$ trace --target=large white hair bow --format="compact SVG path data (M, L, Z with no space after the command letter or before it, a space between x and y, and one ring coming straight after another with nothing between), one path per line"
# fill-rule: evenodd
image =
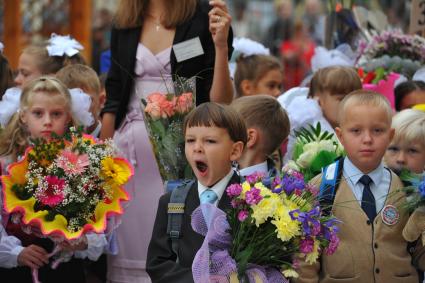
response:
M258 55L270 55L270 50L260 43L252 40L248 38L234 38L233 43L233 45L234 51L245 56Z
M49 56L62 56L65 54L70 57L75 55L80 52L78 51L84 49L82 45L77 41L69 36L70 35L64 36L58 35L54 33L52 33L51 37L49 40L49 45L46 47L48 52Z
M342 66L353 67L355 63L356 55L348 44L343 44L332 50L328 50L323 47L316 47L314 55L311 60L312 69L313 73L322 68L333 66Z
M69 90L72 100L72 104L71 108L73 117L77 120L78 123L85 126L86 127L93 125L94 121L93 115L92 115L90 111L91 101L91 97L80 89L79 88L75 88Z
M20 103L20 99L22 91L18 87L15 87L7 89L0 102L0 123L2 127L6 127L14 113L18 111Z
M76 88L69 90L71 97L71 110L73 118L80 124L86 127L93 125L94 121L93 116L90 111L91 102L91 98L88 94L84 93L81 89ZM6 127L14 113L18 112L20 105L21 89L15 87L7 90L4 95L0 103L0 123L2 127Z

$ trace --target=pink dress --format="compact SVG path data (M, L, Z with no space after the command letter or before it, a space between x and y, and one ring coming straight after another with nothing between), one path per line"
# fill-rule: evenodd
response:
M114 138L115 142L125 157L129 159L134 166L135 174L132 179L126 186L126 190L130 195L131 199L122 218L122 222L116 232L119 251L117 255L108 255L108 282L150 283L151 281L145 269L148 245L150 240L155 219L158 201L163 192L163 183L157 166L143 118L141 99L154 92L165 92L172 82L171 77L170 57L171 47L166 49L155 55L147 48L143 44L139 43L136 56L135 74L136 73L134 93L132 95L127 114L122 124L115 134Z

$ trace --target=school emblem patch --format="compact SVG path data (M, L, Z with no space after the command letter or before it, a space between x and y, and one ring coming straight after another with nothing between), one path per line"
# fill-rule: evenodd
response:
M399 220L400 215L396 207L392 205L386 205L382 210L381 214L382 220L384 223L390 226L397 224Z

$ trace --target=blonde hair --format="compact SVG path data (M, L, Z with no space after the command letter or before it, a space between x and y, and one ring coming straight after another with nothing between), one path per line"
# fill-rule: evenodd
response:
M398 113L393 117L392 122L392 127L395 131L395 134L393 140L395 143L399 143L406 144L414 142L420 142L425 149L425 113L419 110L407 109Z
M237 60L237 64L234 76L234 82L235 84L237 97L243 96L243 92L241 86L243 80L247 80L252 82L256 85L260 79L264 77L269 71L274 70L278 70L283 71L282 65L278 59L272 56L268 55L255 55L245 56L241 55Z
M62 95L64 99L66 111L71 114L71 97L68 90L60 81L53 77L45 76L33 80L26 85L23 90L20 99L20 103L19 112L14 114L5 129L0 133L0 156L11 156L12 160L16 161L18 156L24 153L25 150L28 145L28 133L26 130L26 125L22 122L20 114L24 113L30 107L33 102L34 95L38 93L46 93L50 95ZM74 119L70 123L75 124Z
M123 29L141 26L147 10L150 1L155 1L153 0L120 0L115 17L115 23L117 27ZM198 4L198 0L168 0L165 6L165 14L161 21L165 28L173 28L189 20L195 13Z
M88 66L80 64L75 64L66 66L57 72L56 77L58 79L69 89L75 88L79 88L85 91L94 92L95 95L99 95L101 90L99 78L94 70Z
M47 49L48 43L44 43L42 44L37 44L31 45L27 47L23 50L22 54L26 54L34 56L35 61L38 69L42 75L48 75L57 73L59 70L65 66L73 64L85 64L84 58L78 53L75 55L70 57L66 55L60 56L49 56Z
M290 128L290 122L286 112L275 98L267 95L257 95L253 96L246 96L238 98L232 102L231 106L241 115L245 122L247 128L258 128L264 135L264 140L262 144L262 149L265 155L270 155L278 148L279 148L283 141L288 137Z
M357 90L350 93L346 96L344 98L341 102L339 106L338 117L338 121L341 126L344 118L345 118L345 114L348 108L355 106L362 105L372 106L380 108L385 111L388 118L388 123L391 124L393 113L393 111L387 99L382 95L376 92L367 90L362 90Z
M320 69L314 73L314 75L310 83L310 85L308 97L314 97L318 93L328 92L331 94L346 95L353 91L357 90L362 89L362 84L360 78L355 69L351 67L339 66L331 66Z

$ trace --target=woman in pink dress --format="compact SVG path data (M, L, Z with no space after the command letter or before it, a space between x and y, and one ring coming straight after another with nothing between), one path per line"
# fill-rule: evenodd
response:
M135 175L126 188L131 198L121 223L115 234L118 245L118 254L108 256L108 282L151 282L145 270L147 250L155 218L158 200L163 193L163 183L154 156L143 119L141 104L141 99L153 92L164 92L166 83L171 81L174 74L187 78L196 76L196 96L197 104L208 101L231 102L233 95L233 91L228 69L228 59L232 52L231 43L233 39L230 30L230 18L225 3L221 0L210 1L209 5L196 0L122 0L119 5L111 40L111 66L106 83L107 101L103 110L103 114L101 138L113 137L119 148L135 167Z

